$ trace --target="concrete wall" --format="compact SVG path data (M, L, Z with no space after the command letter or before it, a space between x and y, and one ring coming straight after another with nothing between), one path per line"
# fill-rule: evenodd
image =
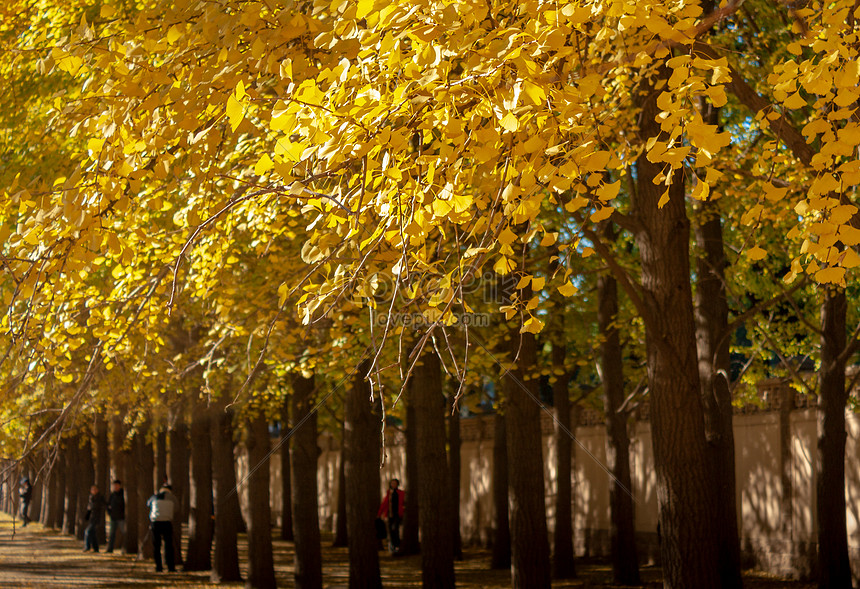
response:
M816 417L814 408L801 407L780 413L778 396L770 393L768 407L743 410L734 415L737 491L742 548L745 565L783 575L804 578L814 574L817 526L815 488ZM579 416L571 475L573 484L575 545L578 556L597 556L609 553L609 476L604 468L606 436L602 415L587 410ZM494 518L492 497L493 437L492 415L462 419L460 515L464 543L487 545L491 541ZM656 480L647 407L639 412L640 420L631 423L631 450L632 492L635 499L636 527L642 564L658 559ZM857 458L860 447L860 417L849 412L846 470L847 524L854 576L860 575L860 462ZM337 476L340 457L339 442L330 435L321 435L318 482L320 493L320 519L324 529L333 529L337 502ZM542 415L544 471L549 532L554 528L557 477L551 417ZM410 486L405 473L405 455L402 432L391 430L387 435L386 459L381 472L380 499L391 477L399 478L409 498ZM276 522L280 519L280 461L275 454L272 461L272 500ZM782 431L788 431L791 438L782 444L780 419L788 420ZM783 496L783 480L789 485L790 505ZM240 478L245 467L240 465Z

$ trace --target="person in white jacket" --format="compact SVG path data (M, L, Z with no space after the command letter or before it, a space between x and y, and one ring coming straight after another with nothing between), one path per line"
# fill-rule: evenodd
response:
M163 570L162 563L161 546L163 541L165 554L164 555L168 571L175 572L172 522L174 513L178 507L178 503L171 489L171 485L165 483L147 502L151 527L156 573Z

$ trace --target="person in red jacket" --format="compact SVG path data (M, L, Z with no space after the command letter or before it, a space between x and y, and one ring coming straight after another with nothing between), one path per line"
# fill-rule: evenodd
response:
M400 537L399 530L404 512L405 492L399 489L399 480L395 478L390 481L388 490L378 510L377 517L385 519L387 521L389 533L389 550L392 555L396 554L399 550L400 546Z

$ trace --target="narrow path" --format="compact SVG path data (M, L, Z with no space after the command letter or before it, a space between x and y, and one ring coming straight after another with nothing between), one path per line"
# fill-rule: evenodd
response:
M36 588L41 589L82 588L119 588L152 589L171 587L200 588L228 587L239 588L244 584L215 585L209 582L209 572L154 573L154 562L137 560L135 555L82 553L83 543L74 538L34 523L22 529L16 520L13 533L13 519L8 515L0 512L0 588ZM465 550L465 560L457 563L457 589L505 589L510 586L510 572L488 570L490 557L486 550ZM408 589L421 587L421 556L394 558L381 551L380 558L385 589ZM329 538L323 542L324 582L326 589L348 589L348 557L346 548L331 548ZM611 587L611 571L607 564L598 562L579 562L579 579L553 582L553 589ZM278 587L293 587L293 544L274 540L274 554ZM814 585L787 581L753 573L745 575L745 586L749 589L812 589ZM641 573L648 589L661 587L660 568L644 567ZM245 575L246 547L245 538L241 535L239 549Z

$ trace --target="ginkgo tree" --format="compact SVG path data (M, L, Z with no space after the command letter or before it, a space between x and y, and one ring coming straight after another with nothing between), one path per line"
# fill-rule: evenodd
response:
M227 244L249 223L261 234L298 236L308 272L274 286L282 305L296 298L298 320L308 325L345 304L374 308L373 275L387 276L436 329L455 323L457 309L470 304L458 286L487 270L518 279L504 310L524 342L542 330L539 292L573 295L569 264L552 276L537 275L522 252L556 246L552 228L541 223L542 210L561 210L578 229L569 233L571 252L583 252L582 236L606 260L642 317L647 335L665 569L668 586L716 586L736 573L720 571L709 508L715 498L706 476L693 476L705 453L695 347L685 198L712 199L712 189L735 164L732 146L752 127L762 132L747 190L760 197L740 221L754 227L773 214L798 220L791 236L803 237L788 278L805 273L822 283L844 286L857 265L854 193L859 139L853 106L858 95L854 5L845 1L790 10L788 25L770 26L768 64L755 61L756 35L733 1L705 13L700 3L656 1L482 3L478 2L300 2L283 5L222 1L175 5L153 2L53 9L59 27L14 32L16 58L2 74L11 77L18 65L60 82L68 102L35 101L30 108L56 138L42 161L64 162L58 174L33 165L20 175L3 166L4 294L9 310L2 327L35 351L43 337L27 318L74 308L92 271L110 267L112 300L135 299L121 315L130 324L159 313L154 300L175 307L177 289L215 289L217 273L204 271L230 261ZM633 283L592 227L610 217L634 236L641 260L641 284ZM549 578L530 576L529 538L515 535L513 585L547 587ZM127 331L114 327L119 315L101 313L91 326L101 352L123 347ZM698 105L751 110L734 131L705 120ZM619 182L630 167L636 189L626 199ZM434 293L419 293L415 278L433 277ZM836 342L835 375L851 348ZM767 255L762 242L747 250L752 258ZM834 311L845 297L829 287ZM300 219L304 231L289 229Z

